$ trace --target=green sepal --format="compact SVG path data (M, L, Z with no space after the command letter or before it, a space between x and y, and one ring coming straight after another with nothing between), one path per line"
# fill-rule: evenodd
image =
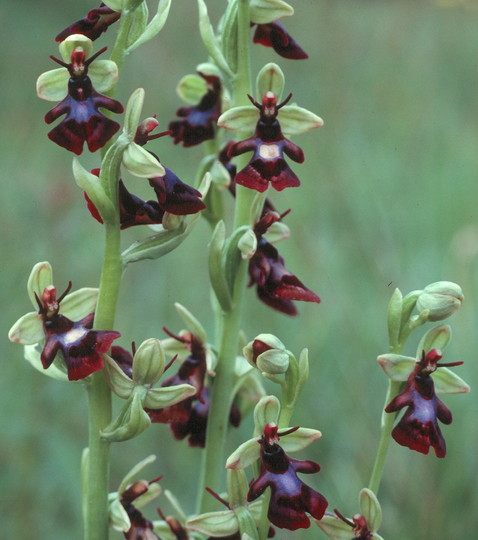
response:
M63 315L74 321L78 320L95 311L99 292L99 288L89 288L85 287L77 290L69 294L62 300L60 312Z
M242 538L246 535L252 540L259 540L258 532L252 515L249 510L246 506L240 506L233 509L239 524L239 528Z
M95 89L99 92L103 93L109 91L117 82L119 78L119 74L117 64L113 61L105 59L95 59L90 65L88 69L88 75L90 78Z
M194 386L185 384L166 387L154 388L147 391L143 400L144 407L155 410L170 406L196 394L197 390Z
M280 103L285 84L285 77L280 67L274 63L268 63L259 72L256 79L256 94L260 101L267 92L272 92L277 97L277 101Z
M160 0L158 3L158 8L156 13L136 40L126 49L125 54L129 54L130 53L139 46L155 37L163 28L167 20L171 4L171 0Z
M144 32L147 26L149 13L148 7L146 1L141 0L138 6L134 8L132 21L129 29L125 48L127 49L135 43L141 36Z
M109 7L111 9L115 11L120 12L128 6L129 0L105 0L103 3Z
M165 362L165 356L159 339L151 338L142 343L136 352L134 356L132 377L134 384L141 385L154 385L160 378L164 372Z
M59 48L61 56L65 63L71 63L71 56L73 52L76 48L82 48L87 58L91 56L93 52L93 43L91 39L84 35L80 34L73 34L69 36L59 44Z
M397 345L399 339L401 328L401 324L403 300L402 294L400 290L396 288L390 299L388 307L387 316L388 328L389 342L392 347Z
M260 436L263 432L266 424L273 423L277 424L279 418L281 406L279 399L276 396L268 395L261 398L254 410L254 426L255 424L254 434Z
M456 393L466 393L470 392L470 386L460 377L451 370L445 367L440 367L431 375L434 381L435 389L437 393L451 394Z
M226 537L235 534L239 529L239 522L233 510L223 510L220 511L204 513L187 520L186 525L187 529L195 531L209 536L214 534L214 537Z
M294 14L294 8L282 0L251 0L250 5L250 14L251 22L257 24L267 24L275 21L280 18L290 16Z
M68 70L65 68L61 67L42 73L38 78L36 84L36 89L38 97L47 101L56 102L63 100L66 95L68 81L70 77Z
M291 135L300 134L324 125L323 119L304 108L294 105L286 105L280 110L279 117L279 121L284 135Z
M162 227L166 230L174 230L180 227L184 220L184 216L172 214L168 212L165 212L162 219ZM154 226L150 227L154 230Z
M248 228L243 234L240 238L238 242L238 248L241 254L242 259L248 260L252 258L256 251L257 247L257 239L256 235L252 229Z
M106 193L98 177L92 174L85 169L84 168L75 156L73 159L73 174L77 184L88 196L102 217L103 221L107 221L113 219L114 213L114 205Z
M147 429L150 425L151 421L148 415L143 409L142 401L140 392L136 391L138 388L135 389L123 407L118 417L114 420L104 429L99 433L102 439L109 442L120 442L131 439L139 435Z
M29 297L35 309L38 309L38 305L35 297L35 293L40 299L45 288L53 285L53 273L52 268L49 262L45 261L44 262L40 262L34 265L27 282L27 289Z
M300 428L283 438L281 438L280 443L281 447L286 451L293 452L301 450L305 448L317 440L322 436L321 432L317 430L309 428L304 428L300 427ZM290 429L287 426L284 430Z
M256 462L260 456L260 448L259 439L249 439L238 447L228 458L226 462L226 469L242 469Z
M382 522L382 511L378 500L375 494L367 488L365 488L360 491L359 498L360 513L366 520L369 530L374 531L378 530Z
M221 47L227 62L233 72L237 72L238 54L237 42L238 28L237 20L238 8L238 0L229 0L227 9L221 21L219 30L221 41Z
M121 254L123 265L125 265L145 259L156 259L165 255L178 247L186 238L190 233L193 227L199 218L199 214L196 214L187 224L184 220L177 229L169 230L162 229L157 233L144 239L135 242Z
M290 357L287 351L284 351L276 349L270 349L261 354L257 358L257 367L263 374L270 375L278 375L286 373L289 368L290 361Z
M207 342L207 336L206 332L204 328L196 317L186 308L182 304L175 302L174 306L176 310L186 326L187 329L194 335L204 344Z
M8 333L8 337L11 342L18 343L25 345L33 345L43 340L45 336L44 336L42 320L38 312L29 312L18 319L11 328Z
M420 290L416 290L409 293L403 298L402 305L401 328L403 329L409 320L414 309L418 298L422 291Z
M228 501L231 508L233 509L237 507L247 505L247 496L249 488L248 482L245 474L242 469L227 469L227 485Z
M128 377L117 363L108 355L104 353L103 357L104 363L104 372L110 388L116 395L123 399L128 399L133 391L134 387L133 381Z
M260 219L266 198L269 187L266 191L262 192L256 192L252 201L250 208L250 223L256 223ZM269 230L273 227L271 226Z
M352 536L353 532L351 527L346 523L334 515L331 515L327 513L319 520L314 520L319 527L327 536L333 540L352 540Z
M130 142L123 154L123 164L128 171L136 177L145 178L151 178L164 176L166 172L163 166L159 162L156 157L135 142Z
M269 243L275 243L290 237L290 231L289 227L285 224L281 222L274 222L269 228L267 232L263 235Z
M66 368L64 362L58 360L58 356L50 366L45 370L42 365L41 358L42 347L38 347L38 345L28 345L24 347L24 357L36 370L53 379L65 382L69 382ZM84 378L79 382L85 382Z
M122 493L133 482L135 477L145 468L156 460L156 456L152 454L145 458L134 466L123 478L120 484L118 489L118 493Z
M125 109L125 113L123 130L130 141L134 140L138 126L140 122L142 109L144 104L145 92L143 88L137 88L131 95L128 101Z
M211 177L211 181L220 188L224 188L228 187L231 182L231 177L228 171L224 165L215 159L210 170Z
M131 527L131 522L129 517L124 507L120 502L119 498L115 498L109 505L109 518L110 526L115 530L121 532L127 532Z
M124 152L130 142L127 136L123 132L108 149L103 159L99 177L101 185L110 200L116 202L117 190L117 185L119 181L121 165ZM115 222L115 215L109 217L108 221L117 225Z
M377 360L387 376L393 381L402 382L407 380L409 376L415 368L416 362L416 358L390 353L389 353L378 356Z
M201 38L208 53L222 71L229 77L233 77L234 75L225 58L220 48L209 18L207 7L204 0L198 0L199 16L199 27Z
M194 105L198 103L207 91L206 81L198 75L194 74L190 74L183 77L179 82L176 88L177 93L181 99L187 103Z
M259 112L257 108L253 106L241 106L237 107L234 107L224 112L219 118L217 122L218 126L232 131L241 132L250 132L254 130L259 119Z
M298 395L302 389L305 385L308 379L309 375L309 370L308 349L304 348L301 352L299 357L298 366L298 371L299 373L297 385L298 389Z
M249 227L245 225L237 228L226 242L224 250L224 272L230 290L233 291L236 277L239 269L240 263L245 263L242 259L238 245L239 241L243 235L249 228Z
M212 286L215 294L223 310L227 312L232 308L232 301L231 292L225 274L225 270L223 260L223 254L225 243L225 224L221 219L217 224L213 232L209 246L208 264L210 280Z
M451 327L446 324L441 324L427 331L418 344L416 357L420 359L424 350L426 354L433 349L437 349L443 351L451 340Z

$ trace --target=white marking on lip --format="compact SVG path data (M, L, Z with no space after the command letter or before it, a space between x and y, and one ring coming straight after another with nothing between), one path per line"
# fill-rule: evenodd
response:
M280 157L280 153L279 146L276 144L262 144L260 148L259 153L260 157L264 159L272 159Z

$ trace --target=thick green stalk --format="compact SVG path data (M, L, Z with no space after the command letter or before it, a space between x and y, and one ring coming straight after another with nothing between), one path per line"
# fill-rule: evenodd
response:
M247 262L242 261L237 274L233 307L229 312L223 313L222 326L222 333L217 367L211 394L211 407L209 412L206 439L206 445L199 489L199 512L211 511L214 506L214 499L203 489L209 487L216 491L221 492L221 483L224 477L225 451L225 441L228 428L234 378L234 370L239 342L239 334L242 312L242 307L247 275Z
M111 422L111 392L106 381L104 374L101 370L93 374L91 383L87 387L89 419L89 452L86 512L85 540L107 540L109 524L108 507L109 475L109 443L102 440L99 433ZM120 232L119 223L105 225L106 237L105 253L101 278L100 290L95 318L94 328L104 330L113 329L115 313L122 271L120 255Z
M396 417L396 413L386 413L384 409L382 412L380 439L375 461L368 488L376 494L378 491L384 468L385 461L391 437L394 422ZM402 383L400 382L389 380L389 385L385 401L384 408L388 405L393 398L399 393Z
M389 380L388 388L382 413L379 444L368 488L376 494L378 491L384 468L386 456L387 454L394 422L398 413L386 413L385 408L390 402L400 391L402 382ZM401 354L404 346L404 340L390 350L391 353L397 354Z
M211 395L211 406L209 411L204 458L198 493L198 512L210 511L214 505L214 499L204 491L205 486L220 492L224 475L225 453L225 444L233 389L235 361L237 356L244 295L247 279L247 262L241 259L238 266L232 293L232 309L221 313L222 321L217 325L221 330L217 368ZM237 31L237 71L233 83L235 106L247 104L247 95L250 91L250 54L249 50L250 30L249 0L238 0ZM251 225L250 209L255 192L237 185L234 222L234 230L243 225Z

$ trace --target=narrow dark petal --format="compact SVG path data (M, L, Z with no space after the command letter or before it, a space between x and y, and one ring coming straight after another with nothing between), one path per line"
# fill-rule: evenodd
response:
M255 137L251 137L249 138L232 144L228 147L227 154L228 158L234 157L250 151L254 151L258 148L260 144L260 140Z
M269 47L272 47L276 53L285 58L292 59L307 59L308 55L287 32L282 24L276 21L268 24L257 25L253 38L253 42Z
M305 159L304 151L297 145L288 139L284 139L283 150L284 152L289 158L298 163L303 163Z

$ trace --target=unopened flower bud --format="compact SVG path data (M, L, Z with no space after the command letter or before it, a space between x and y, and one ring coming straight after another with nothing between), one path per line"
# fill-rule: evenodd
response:
M426 286L422 293L419 295L416 306L419 313L429 309L428 321L438 321L449 317L455 313L460 307L464 299L460 286L452 282L444 281L439 281Z
M266 373L275 375L284 373L288 370L290 360L289 353L282 342L278 338L271 334L260 334L244 348L243 352L246 359L251 365Z

